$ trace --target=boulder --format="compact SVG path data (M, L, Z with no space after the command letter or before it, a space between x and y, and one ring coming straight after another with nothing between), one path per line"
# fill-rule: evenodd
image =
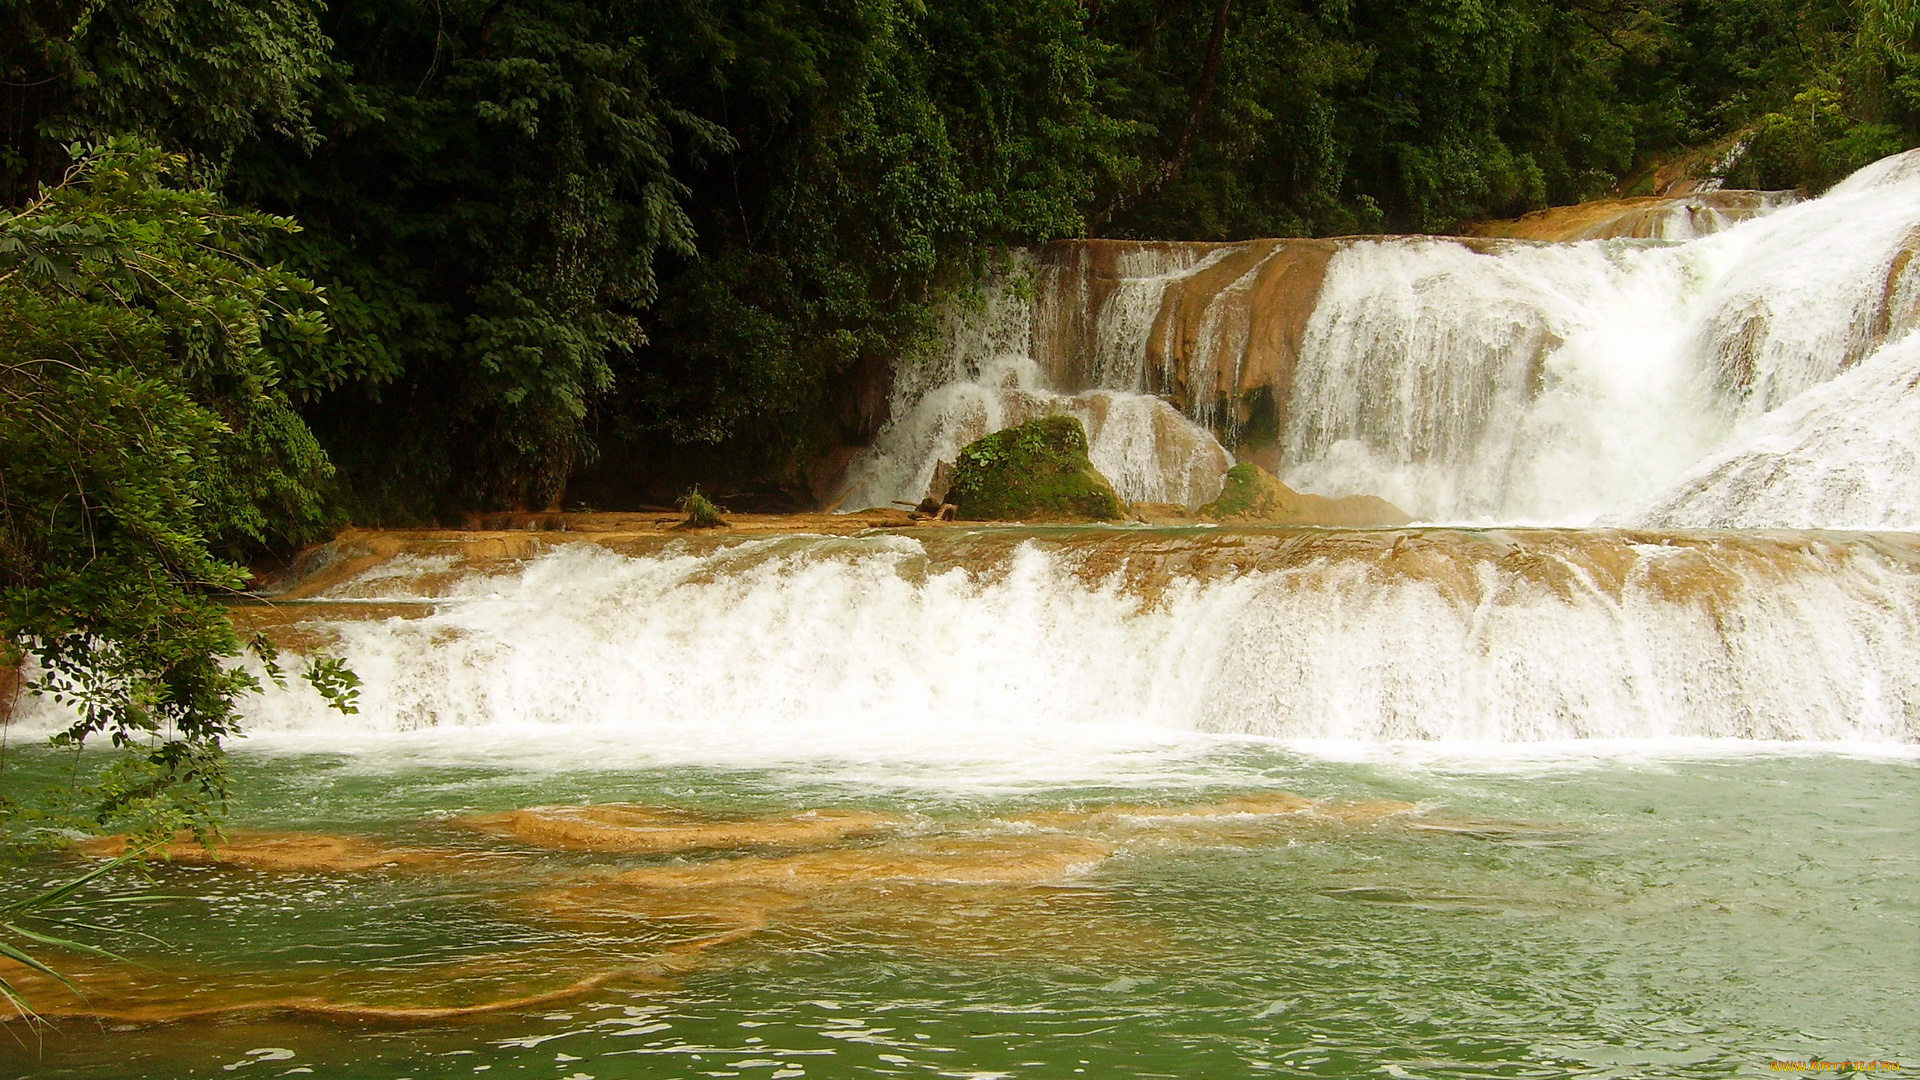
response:
M1197 511L1200 517L1211 520L1294 526L1385 528L1407 524L1412 518L1391 504L1375 496L1359 495L1334 498L1296 492L1258 465L1244 462L1229 469L1220 496Z
M945 500L957 506L957 518L969 520L1103 521L1127 518L1127 505L1089 460L1087 432L1076 417L1049 414L991 434L966 446L958 456Z

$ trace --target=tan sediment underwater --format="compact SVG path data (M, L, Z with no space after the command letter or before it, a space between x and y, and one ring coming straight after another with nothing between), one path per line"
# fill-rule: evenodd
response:
M809 810L795 814L715 821L678 809L625 804L540 807L459 819L458 823L490 835L510 838L530 845L580 851L655 853L711 848L779 847L826 845L883 832L906 824L903 818L861 811Z
M560 881L518 889L487 883L504 914L527 923L592 927L595 942L625 941L622 957L555 946L409 970L215 972L173 958L157 969L75 959L58 964L80 992L15 963L0 970L40 1015L139 1024L275 1015L333 1022L414 1024L552 1005L618 982L661 985L698 968L715 949L763 936L773 948L856 943L964 958L1021 957L1087 962L1137 957L1168 948L1161 927L1115 903L1092 875L1111 858L1168 847L1268 844L1307 829L1408 828L1410 836L1503 830L1504 823L1449 822L1394 799L1342 803L1269 790L1201 803L1114 803L944 823L833 809L722 819L671 807L616 804L534 808L461 820L454 825L518 845L548 846L568 852L647 858L646 864L557 867ZM393 871L460 875L490 863L486 852L391 845L365 836L237 831L211 852L183 836L167 849L174 862L223 864L262 872L357 875ZM83 853L101 858L125 851L124 839L111 837L79 845ZM689 860L688 856L723 848L799 849ZM539 864L513 859L520 871ZM0 1020L24 1019L12 1008Z
M1117 853L1117 845L1081 837L1006 833L989 836L951 836L891 841L871 847L806 852L777 857L749 856L702 863L641 867L601 881L579 883L533 894L522 901L541 916L579 923L662 922L738 939L769 932L780 941L862 943L969 959L1019 956L1090 961L1137 956L1162 949L1160 928L1120 910L1099 890L1076 887L1081 877Z
M613 965L578 956L545 958L536 972L524 961L492 964L468 963L413 969L404 983L373 983L355 971L302 970L267 974L202 971L189 966L111 965L95 960L54 959L61 980L0 957L0 974L30 1009L0 999L0 1023L74 1018L129 1024L158 1024L279 1015L340 1022L416 1024L546 1006L577 998L615 982L659 983L695 969L700 951L721 942L717 937L673 945L654 956ZM339 996L311 993L315 982L342 989Z
M1060 830L1102 830L1155 828L1171 825L1212 825L1244 819L1273 819L1285 816L1294 824L1338 823L1371 825L1416 811L1415 804L1394 800L1375 800L1351 803L1315 800L1282 791L1229 799L1218 803L1184 806L1119 804L1084 810L1043 811L1008 818L1013 822Z
M458 852L406 847L393 847L365 837L333 834L248 831L235 831L216 838L206 845L183 832L170 842L148 851L147 858L190 864L226 865L273 872L362 873L377 870L445 865L460 856ZM70 850L90 857L115 858L128 852L128 838L116 835L80 842Z

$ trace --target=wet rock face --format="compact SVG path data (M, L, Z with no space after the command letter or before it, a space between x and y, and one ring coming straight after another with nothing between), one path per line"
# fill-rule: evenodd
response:
M1367 494L1333 498L1296 492L1270 473L1251 463L1240 463L1228 471L1220 497L1200 509L1199 515L1206 519L1280 525L1371 528L1394 527L1407 524L1412 518L1387 501Z
M1057 241L1037 249L1038 268L1032 346L1035 356L1060 386L1082 389L1122 386L1161 396L1186 415L1202 419L1227 446L1247 452L1272 441L1284 429L1304 335L1330 261L1350 240L1268 239L1228 243L1091 240Z
M1472 236L1560 242L1623 238L1686 240L1711 234L1801 201L1796 192L1723 189L1659 196L1597 200L1535 211L1516 219L1481 223L1468 229Z
M986 436L961 450L946 497L964 520L1082 521L1113 521L1127 517L1126 505L1089 459L1087 433L1078 418L1051 414Z

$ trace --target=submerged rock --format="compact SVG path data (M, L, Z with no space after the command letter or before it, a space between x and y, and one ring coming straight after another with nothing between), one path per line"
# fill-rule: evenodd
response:
M1107 479L1090 463L1086 430L1076 417L1051 414L996 432L968 445L960 452L946 498L958 508L958 517L967 520L1107 521L1127 518L1127 508Z
M311 989L317 983L342 991L358 972L301 968L235 980L230 972L176 965L127 964L61 957L59 977L0 956L0 976L21 995L13 1000L0 999L0 1024L23 1021L33 1024L57 1017L129 1024L243 1022L277 1016L349 1023L428 1023L552 1005L581 997L613 982L655 983L693 970L699 948L673 949L645 960L585 973L546 969L493 987L476 978L475 963L409 970L410 982L382 987L376 996L396 999L385 1002L314 994ZM513 984L548 984L543 990ZM448 1000L462 997L461 990L480 999ZM571 980L555 988L550 984L563 977Z
M540 807L465 819L461 823L490 834L510 837L525 843L568 850L653 853L716 848L814 846L839 843L884 832L905 824L900 818L860 811L811 810L793 815L726 820L703 820L682 810L626 804Z
M210 847L184 832L147 853L147 857L180 863L235 866L262 871L292 873L357 873L371 870L421 866L454 858L454 853L414 848L391 847L367 838L347 835L237 831L223 835ZM117 858L128 852L128 837L116 835L87 840L73 846L75 853L98 858Z
M694 865L646 867L621 874L617 880L624 884L652 888L705 888L719 886L760 886L791 890L827 889L893 882L984 885L1028 885L1061 883L1100 864L1115 852L1113 845L1076 837L1036 835L912 840L865 848L849 848L772 857L751 856Z
M1257 465L1242 462L1228 471L1220 497L1199 509L1199 516L1212 520L1298 526L1389 528L1407 524L1412 519L1397 507L1375 496L1359 495L1334 498L1297 492Z

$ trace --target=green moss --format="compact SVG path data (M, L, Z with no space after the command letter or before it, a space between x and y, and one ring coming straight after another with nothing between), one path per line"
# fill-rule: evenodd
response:
M1128 517L1127 505L1089 461L1087 435L1079 420L1069 416L1055 415L1039 418L986 436L960 451L946 500L956 505L959 518L970 520L1114 520Z
M1198 516L1208 519L1291 526L1379 528L1405 525L1411 518L1393 505L1374 496L1360 495L1332 498L1297 492L1253 463L1243 462L1227 470L1219 497L1198 510Z
M1204 518L1219 519L1262 516L1274 501L1274 493L1268 481L1273 479L1257 466L1242 462L1231 467L1224 477L1222 491L1216 499L1200 508L1198 515Z

